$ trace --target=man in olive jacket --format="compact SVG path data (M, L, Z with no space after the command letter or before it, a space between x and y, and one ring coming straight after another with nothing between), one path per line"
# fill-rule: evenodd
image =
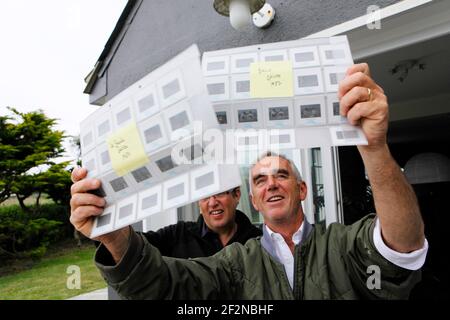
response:
M339 91L341 114L346 116L353 125L359 122L370 144L358 147L366 168L372 188L377 214L366 217L349 226L333 224L326 229L319 226L311 226L305 219L301 204L306 196L307 188L295 167L288 159L270 153L263 157L251 168L249 181L252 191L252 204L264 217L263 237L249 240L245 245L234 243L211 257L191 259L175 259L162 256L146 239L127 227L102 237L95 259L104 278L122 297L132 299L344 299L376 298L391 299L407 298L411 289L421 276L417 270L423 265L427 250L423 224L414 193L390 154L386 141L388 117L388 103L383 91L370 77L368 67L365 63L350 67L345 78L340 84ZM89 234L92 227L91 215L79 211L71 213L71 221L83 234ZM371 282L369 270L378 270L379 281Z

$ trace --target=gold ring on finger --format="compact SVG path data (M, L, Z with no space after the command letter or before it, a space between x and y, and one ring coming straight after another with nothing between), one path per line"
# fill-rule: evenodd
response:
M368 96L368 100L366 101L371 101L372 99L372 90L369 88L367 88Z

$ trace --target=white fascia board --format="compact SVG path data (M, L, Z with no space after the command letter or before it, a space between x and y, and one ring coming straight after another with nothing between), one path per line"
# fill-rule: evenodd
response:
M381 28L372 30L367 28L367 24L373 22L373 14L368 14L363 16L311 35L305 38L325 37L343 34L347 35L352 48L353 58L356 60L374 55L444 35L450 33L450 1L436 0L406 0L382 9L381 9L378 16L381 17Z
M311 38L327 37L339 35L344 34L355 29L365 26L372 21L372 13L370 13L348 21L324 30L318 32L305 37L306 39ZM398 3L388 6L384 8L380 9L380 16L382 20L387 18L401 13L412 9L425 4L432 2L434 0L405 0Z

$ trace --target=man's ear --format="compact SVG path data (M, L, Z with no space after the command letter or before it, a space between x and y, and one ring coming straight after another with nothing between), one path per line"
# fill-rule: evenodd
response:
M255 200L254 202L254 198L253 195L250 194L249 196L252 204L254 208L258 211L259 211L258 205L257 207Z
M303 181L299 182L298 181L299 191L299 197L301 201L305 200L305 199L307 195L307 186L305 182Z
M241 195L240 187L238 187L234 190L234 194L238 202L239 202Z

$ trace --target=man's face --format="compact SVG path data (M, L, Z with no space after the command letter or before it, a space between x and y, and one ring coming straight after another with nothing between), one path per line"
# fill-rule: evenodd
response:
M274 156L262 158L252 169L251 174L252 192L253 194L251 198L254 207L263 214L264 218L271 222L291 221L290 218L295 217L301 205L301 201L305 199L307 190L305 182L298 182L296 177L290 166L288 161L282 158Z
M236 208L239 202L240 196L240 191L238 187L234 192L230 191L225 193L220 193L214 196L204 199L200 200L198 203L205 222L210 229L215 232L219 232L221 229L230 227L234 223L235 215Z

